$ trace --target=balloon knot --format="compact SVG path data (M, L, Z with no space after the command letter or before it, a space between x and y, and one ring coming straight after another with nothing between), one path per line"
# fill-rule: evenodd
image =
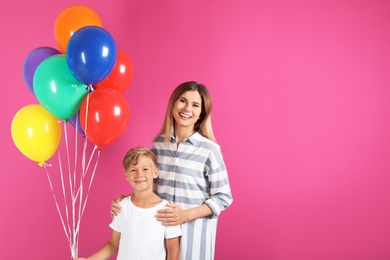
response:
M93 84L89 84L88 86L87 84L86 90L88 90L88 93L92 93L90 92L94 91L95 88L91 85Z
M47 167L52 167L52 165L51 164L47 164L47 163L43 161L44 162L40 162L37 164L41 167L44 167L42 166Z

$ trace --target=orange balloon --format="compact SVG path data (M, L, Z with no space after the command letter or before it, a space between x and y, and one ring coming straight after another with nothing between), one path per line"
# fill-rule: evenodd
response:
M86 6L82 5L73 5L64 9L58 16L55 22L54 31L55 39L59 48L62 53L66 53L66 49L70 38L77 30L82 28L86 26L95 26L102 27L102 23L100 18L96 12L90 8Z

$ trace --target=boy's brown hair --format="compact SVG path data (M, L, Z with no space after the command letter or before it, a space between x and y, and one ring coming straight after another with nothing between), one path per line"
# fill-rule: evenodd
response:
M151 151L148 148L139 146L140 147L136 147L132 148L126 153L122 162L125 172L130 166L131 165L136 165L138 162L139 158L145 156L153 161L154 166L157 168L157 160L155 154Z

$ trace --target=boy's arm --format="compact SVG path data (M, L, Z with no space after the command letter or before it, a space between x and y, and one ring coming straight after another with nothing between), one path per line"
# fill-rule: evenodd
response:
M180 253L179 246L179 238L181 237L173 237L175 238L166 239L167 255L167 260L178 260L179 258L179 251Z
M85 259L90 260L103 260L111 258L114 254L118 252L119 247L120 233L114 230L113 229L110 240L104 245L96 252L87 258Z

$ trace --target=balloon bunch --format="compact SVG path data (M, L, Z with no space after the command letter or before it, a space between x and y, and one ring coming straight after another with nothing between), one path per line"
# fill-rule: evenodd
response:
M27 105L18 111L14 116L11 127L12 138L17 148L28 158L37 162L46 169L46 161L52 157L57 150L59 159L59 147L63 134L67 143L66 125L69 121L76 130L76 138L79 132L85 137L83 159L84 161L87 139L93 144L100 155L101 147L110 144L120 137L127 127L130 117L129 105L123 95L132 80L134 72L132 61L124 51L118 48L111 34L103 28L101 20L95 11L84 5L71 5L63 10L56 19L54 27L54 36L59 49L45 46L33 49L24 60L23 69L24 80L28 88L35 96L40 104ZM76 182L76 175L69 174L70 191L72 203L72 212L76 213L75 202L79 198L79 205L77 213L78 221L71 221L77 225L67 228L63 217L57 202L49 174L49 180L64 229L70 243L73 258L77 258L77 244L80 221L88 196L88 192L83 194L83 184L86 171L89 167L84 163L80 178ZM97 159L88 188L90 188L98 160ZM65 193L64 185L62 185L64 197ZM64 130L60 127L63 122Z
M52 156L58 147L59 142L53 142L61 136L61 128L55 127L46 130L47 123L55 121L55 117L71 123L81 134L86 135L91 142L100 148L111 143L121 136L129 123L130 111L127 101L122 95L129 85L133 77L134 71L132 61L124 51L117 48L115 41L109 32L103 28L101 20L95 11L86 6L80 5L72 5L63 10L57 17L54 27L54 36L59 49L44 46L32 50L25 59L23 66L23 74L26 85L36 97L43 109L31 109L29 105L21 109L14 117L11 130L13 139L17 147L26 157L41 164ZM32 122L28 123L23 117L29 117Z

